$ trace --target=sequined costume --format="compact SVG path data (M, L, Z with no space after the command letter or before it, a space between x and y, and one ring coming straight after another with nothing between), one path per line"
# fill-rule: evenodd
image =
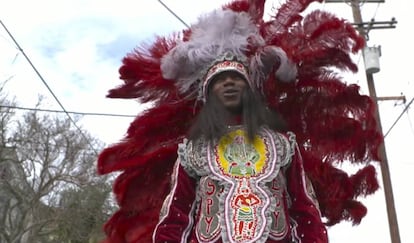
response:
M246 138L240 127L235 127L222 139L216 144L209 144L205 141L187 142L180 145L178 161L175 166L172 182L172 190L165 201L159 222L154 233L154 242L322 242L327 242L327 233L324 225L321 221L321 216L315 196L312 191L310 181L306 179L303 168L303 163L293 134L289 133L289 137L264 128L252 144L245 142Z
M128 129L126 136L117 143L109 146L98 156L98 171L102 174L120 172L112 186L119 208L104 225L107 243L138 243L182 241L219 242L264 242L292 240L296 242L326 242L325 228L346 220L358 225L368 211L360 201L358 197L372 194L379 188L374 163L379 161L378 148L382 141L375 119L375 107L371 98L360 93L358 85L347 83L340 73L345 71L356 72L357 66L351 57L365 46L364 40L347 21L325 11L317 10L303 13L314 0L288 0L277 9L273 9L269 19L263 20L265 0L234 0L201 18L190 27L168 37L157 37L152 45L140 46L126 56L119 71L123 84L109 91L109 98L136 99L143 103L152 103L149 108L137 116ZM269 109L281 115L287 121L289 133L282 133L263 127L254 146L245 144L245 135L235 131L224 137L232 139L207 144L201 140L186 142L187 135L205 104L209 77L216 72L228 68L244 76L249 88L260 93ZM350 176L339 165L358 165L360 170Z

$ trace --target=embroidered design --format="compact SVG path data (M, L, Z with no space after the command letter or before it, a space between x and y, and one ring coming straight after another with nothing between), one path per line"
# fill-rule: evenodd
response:
M203 201L201 202L199 219L197 225L197 229L196 233L198 238L200 242L211 242L220 235L220 225L219 202L219 197L223 190L222 186L219 186L217 182L213 180L209 177L205 177L200 180L200 192L202 195Z
M257 195L253 193L247 180L244 177L239 183L237 190L232 199L231 203L234 213L234 229L233 238L238 242L242 242L253 239L256 235L257 219L258 221L257 211L257 207L262 204L261 200Z
M181 161L183 168L200 180L198 187L197 223L195 227L195 232L198 242L215 242L221 238L222 242L237 243L262 243L271 238L284 238L289 230L288 223L283 223L286 219L283 197L283 191L284 181L272 182L277 179L281 166L285 166L290 162L293 151L289 139L281 134L275 133L265 128L261 130L253 140L249 141L241 126L234 126L228 133L215 143L211 143L203 139L187 143L186 150L186 159Z
M276 201L275 208L271 215L272 219L272 222L270 234L273 240L279 240L284 239L288 232L288 226L289 222L288 221L285 213L284 213L283 192L286 190L285 179L280 172L277 177L268 185Z
M220 139L217 149L218 156L216 158L219 166L224 174L231 177L236 177L238 178L256 176L260 175L266 164L266 148L264 140L258 136L255 137L252 143L247 143L247 137L243 130L238 129L232 132Z
M271 193L263 188L263 182L267 180L271 180L273 172L278 170L276 158L276 150L272 139L267 133L256 135L252 141L248 141L247 136L243 129L238 128L230 132L219 140L217 145L213 147L213 155L209 161L213 169L221 179L227 181L225 192L227 195L224 203L225 207L223 212L226 226L224 239L230 242L253 242L263 237L263 232L267 230L270 218L265 217L264 212L268 210L272 201L270 197Z

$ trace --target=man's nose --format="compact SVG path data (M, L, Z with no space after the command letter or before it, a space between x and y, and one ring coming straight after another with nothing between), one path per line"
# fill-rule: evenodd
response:
M224 85L227 86L234 85L235 81L234 83L234 78L232 76L228 75L229 76L225 76L223 80Z

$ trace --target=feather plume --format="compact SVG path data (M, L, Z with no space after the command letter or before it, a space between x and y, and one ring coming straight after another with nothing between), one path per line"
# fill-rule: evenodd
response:
M174 80L181 93L187 93L196 81L198 82L217 58L228 52L232 53L241 60L247 59L245 52L246 52L249 44L248 39L251 38L256 40L255 42L262 45L265 43L259 37L257 28L246 13L239 14L229 10L215 10L210 15L202 16L197 24L191 27L191 35L189 40L180 42L173 50L163 57L161 64L161 68L164 78Z
M262 20L265 0L237 0L225 5L221 9L200 17L197 23L179 34L175 34L168 38L159 36L152 45L138 48L126 56L119 71L123 84L109 92L108 98L133 98L143 102L153 102L153 107L139 115L131 124L125 138L105 149L98 158L98 171L102 174L121 171L114 185L114 191L120 208L105 225L105 231L108 237L106 243L131 242L149 242L157 220L162 201L168 190L169 178L175 158L177 145L186 134L198 112L197 100L199 89L199 81L215 60L225 52L231 52L248 61L251 79L256 81L255 86L262 91L269 108L281 114L289 125L289 129L295 133L304 161L304 167L314 187L323 215L330 226L346 220L358 225L367 212L366 207L357 198L374 193L378 188L375 167L371 164L379 161L378 148L383 141L376 125L374 103L370 97L360 94L358 86L346 84L337 70L356 72L357 68L350 55L361 50L365 43L351 24L329 13L318 10L302 16L302 12L313 2L322 2L318 0L288 0L275 12L270 22ZM343 163L361 166L360 171L350 176L337 166Z

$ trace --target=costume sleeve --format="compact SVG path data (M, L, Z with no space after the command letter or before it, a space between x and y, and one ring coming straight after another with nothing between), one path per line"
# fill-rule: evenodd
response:
M177 159L172 176L171 190L169 194L166 198L163 204L160 215L160 219L153 233L153 242L156 243L166 242L171 243L187 242L187 238L190 233L193 223L193 217L195 206L195 191L196 183L194 178L190 177L182 167L179 161Z
M297 239L293 242L308 243L324 243L328 242L327 233L326 228L322 221L318 204L310 180L306 177L303 166L303 162L296 144L296 153L293 155L291 165L286 169L287 188L291 201L291 205L289 209L289 214L291 219L292 231L292 237Z

